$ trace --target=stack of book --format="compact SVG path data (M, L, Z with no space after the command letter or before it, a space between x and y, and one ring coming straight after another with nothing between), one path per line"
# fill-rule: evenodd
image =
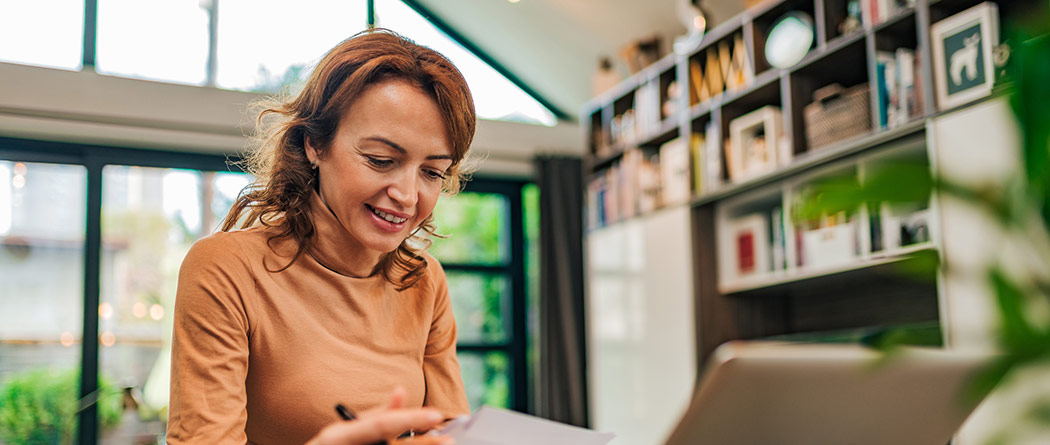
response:
M879 129L889 129L902 125L923 114L922 89L920 58L916 57L915 51L908 48L899 48L894 52L880 51L876 53L876 61L877 113Z
M691 197L690 147L684 140L675 138L656 149L634 148L627 150L619 161L590 180L586 189L587 209L586 221L588 229L597 229L633 217L646 214L666 206L686 204Z

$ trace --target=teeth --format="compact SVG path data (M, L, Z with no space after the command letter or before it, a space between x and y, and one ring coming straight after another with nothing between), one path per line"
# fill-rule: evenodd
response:
M373 213L387 221L395 224L399 224L405 222L408 218L402 218L386 213L374 208L370 208L373 212Z

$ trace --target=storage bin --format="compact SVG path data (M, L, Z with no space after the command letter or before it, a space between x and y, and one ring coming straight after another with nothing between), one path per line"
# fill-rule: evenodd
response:
M829 85L814 92L814 102L804 107L803 111L806 134L809 149L817 149L856 136L869 133L872 128L869 85L865 83L848 88L844 88L837 84Z

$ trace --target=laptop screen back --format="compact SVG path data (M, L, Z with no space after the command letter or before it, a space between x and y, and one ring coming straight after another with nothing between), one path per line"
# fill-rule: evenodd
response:
M669 445L696 444L946 444L980 400L968 391L971 379L988 360L989 356L930 349L906 349L888 358L878 352L857 345L791 344L764 342L730 342L718 348L713 354L689 407L667 441Z

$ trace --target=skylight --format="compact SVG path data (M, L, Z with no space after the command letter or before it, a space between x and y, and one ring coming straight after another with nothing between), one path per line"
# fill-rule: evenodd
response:
M399 0L376 0L375 5L377 26L390 29L403 35L422 45L430 47L448 57L461 71L467 80L472 92L478 117L483 119L521 122L551 126L555 125L556 119L553 113L494 69L437 28L425 18Z

